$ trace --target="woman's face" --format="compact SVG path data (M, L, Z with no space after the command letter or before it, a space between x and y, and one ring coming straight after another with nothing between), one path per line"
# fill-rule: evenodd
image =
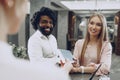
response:
M20 1L21 0L17 0L19 1L19 2L15 2L16 1L18 1L16 0L13 0L13 6L12 7L7 9L7 14L6 12L8 26L8 34L13 34L17 33L23 20L24 20L26 12L27 0L22 0ZM22 3L18 3L20 2L21 2ZM16 6L15 7L15 5L16 5Z
M98 16L93 16L95 17L92 17L88 25L88 31L90 35L90 36L97 37L99 37L97 36L101 33L102 27L102 23Z

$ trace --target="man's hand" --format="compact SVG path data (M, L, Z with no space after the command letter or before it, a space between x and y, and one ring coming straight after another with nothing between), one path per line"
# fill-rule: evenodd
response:
M69 73L73 67L72 63L70 62L72 61L67 60L66 61L63 67L67 73Z

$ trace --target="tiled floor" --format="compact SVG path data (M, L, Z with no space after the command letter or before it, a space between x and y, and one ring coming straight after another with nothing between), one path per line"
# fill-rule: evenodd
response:
M110 80L120 80L120 56L118 56L114 54L112 54L112 60L111 73L111 77L112 79Z
M112 54L112 62L111 71L116 72L116 71L120 71L120 56L115 55L117 54Z

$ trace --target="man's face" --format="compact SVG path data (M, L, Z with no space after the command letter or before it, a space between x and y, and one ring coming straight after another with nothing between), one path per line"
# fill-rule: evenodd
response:
M43 35L48 36L52 33L53 27L53 23L51 18L47 16L41 16L39 24L39 29L42 33Z

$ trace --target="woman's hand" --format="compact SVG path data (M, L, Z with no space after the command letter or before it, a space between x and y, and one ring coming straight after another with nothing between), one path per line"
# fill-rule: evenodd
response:
M78 72L79 71L78 68L74 67L73 67L70 72L71 73Z
M88 67L94 67L92 68L97 69L97 65L95 63L91 63L86 66Z
M79 67L79 64L77 63L77 59L72 59L75 61L72 63L73 67Z
M109 70L108 70L106 65L102 64L98 71L97 71L96 75L102 75L110 73L109 72ZM100 64L91 63L87 66L89 67L93 67L95 71L97 69Z

